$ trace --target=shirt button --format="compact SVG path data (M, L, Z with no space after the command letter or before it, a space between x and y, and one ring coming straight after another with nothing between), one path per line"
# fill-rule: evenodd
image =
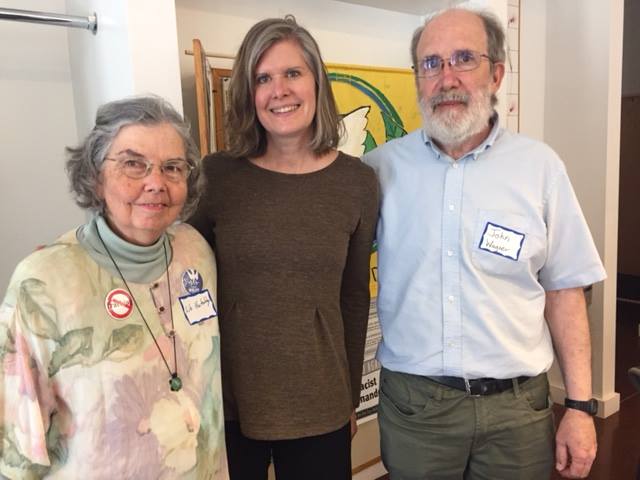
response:
M447 254L449 257L453 256L453 252L452 250L448 250L447 253Z
M454 211L455 207L453 204L450 204L448 207L449 211Z
M449 303L453 303L454 301L454 296L450 295L449 297L448 295L448 299Z
M459 164L456 162L453 162L452 166L455 170L456 169L459 167Z

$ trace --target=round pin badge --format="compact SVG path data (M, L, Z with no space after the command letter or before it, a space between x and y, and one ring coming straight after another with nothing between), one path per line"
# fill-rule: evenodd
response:
M119 320L128 317L133 308L133 302L130 293L123 289L114 289L108 293L105 299L105 307L109 315L113 318Z
M182 276L182 281L185 291L190 294L194 294L200 292L203 287L203 280L201 274L195 269L187 269Z

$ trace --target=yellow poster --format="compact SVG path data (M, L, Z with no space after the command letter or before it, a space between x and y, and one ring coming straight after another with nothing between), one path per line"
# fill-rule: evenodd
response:
M332 88L345 128L339 147L343 152L359 157L387 141L403 136L421 126L421 117L417 103L413 71L406 69L380 68L330 64L327 67ZM377 248L375 242L371 258L370 281L371 302L361 385L360 404L357 410L358 424L376 417L377 409L380 365L375 358L376 349L381 338L376 306L377 288Z
M332 88L340 114L342 115L347 132L340 149L345 152L358 157L386 141L400 137L420 126L421 118L416 98L416 92L413 72L409 69L383 68L330 64L327 67Z

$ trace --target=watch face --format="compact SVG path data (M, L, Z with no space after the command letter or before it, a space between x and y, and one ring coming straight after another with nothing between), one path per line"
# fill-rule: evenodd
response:
M588 413L592 414L590 415L594 415L597 413L598 407L598 403L596 399L592 398L587 402L588 406Z

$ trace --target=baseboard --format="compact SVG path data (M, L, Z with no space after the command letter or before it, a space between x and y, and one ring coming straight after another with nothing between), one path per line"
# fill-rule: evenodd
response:
M597 417L602 418L606 418L620 410L620 396L618 392L614 392L606 397L595 397L598 402L598 410ZM563 405L566 394L564 387L554 385L550 385L550 395L553 402L558 404Z
M362 470L352 476L352 480L375 480L388 473L380 460L377 463L373 464Z

